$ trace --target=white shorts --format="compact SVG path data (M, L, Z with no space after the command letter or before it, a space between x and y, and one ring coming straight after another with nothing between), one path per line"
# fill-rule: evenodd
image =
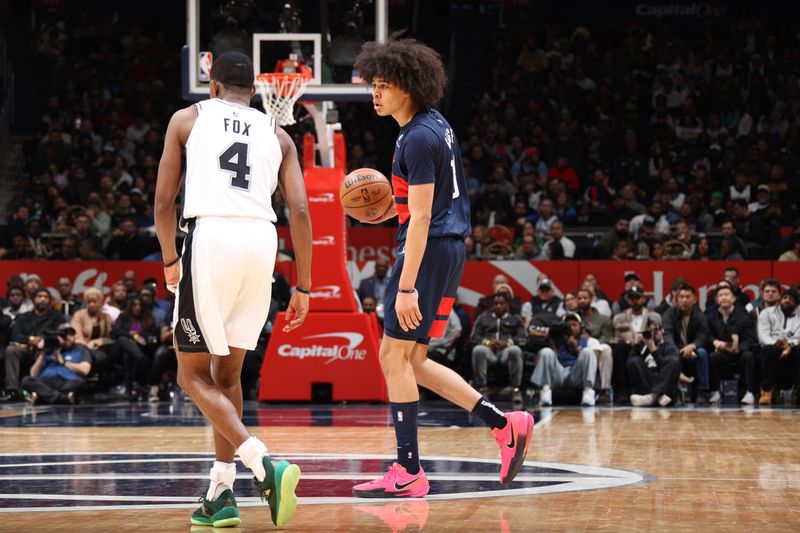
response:
M182 258L182 276L177 290L173 325L177 348L183 352L206 352L216 355L229 355L229 346L249 350L254 349L267 318L270 304L272 279L277 250L277 234L274 225L266 220L243 218L202 217L188 221L188 233L184 243Z

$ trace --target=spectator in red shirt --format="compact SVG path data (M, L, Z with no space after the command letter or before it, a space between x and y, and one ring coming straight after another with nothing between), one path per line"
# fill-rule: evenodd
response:
M569 187L573 194L577 194L580 186L580 181L576 170L569 165L568 156L566 153L561 153L558 157L556 166L549 169L548 176L550 180L557 179L563 181Z

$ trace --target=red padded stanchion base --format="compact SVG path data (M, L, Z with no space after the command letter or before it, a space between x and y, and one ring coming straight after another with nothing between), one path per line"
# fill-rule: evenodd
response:
M285 317L282 313L278 318L267 348L261 370L261 379L258 397L259 401L312 401L312 383L330 383L332 387L332 400L337 401L388 401L388 396L378 357L379 344L377 334L379 330L375 316L363 313L318 312L309 314L303 326L289 333L283 333L281 329L285 323Z

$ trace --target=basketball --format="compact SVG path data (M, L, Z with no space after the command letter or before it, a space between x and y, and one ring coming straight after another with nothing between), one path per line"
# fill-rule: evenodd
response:
M381 217L390 209L394 202L391 185L386 177L379 171L369 168L359 168L347 174L340 186L339 195L343 208L348 215L362 222L367 222Z

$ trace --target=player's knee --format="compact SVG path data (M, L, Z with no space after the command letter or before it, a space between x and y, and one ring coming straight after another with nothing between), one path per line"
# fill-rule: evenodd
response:
M229 372L227 373L214 373L213 377L214 381L218 388L225 389L235 387L241 385L241 378L240 373L236 372Z

